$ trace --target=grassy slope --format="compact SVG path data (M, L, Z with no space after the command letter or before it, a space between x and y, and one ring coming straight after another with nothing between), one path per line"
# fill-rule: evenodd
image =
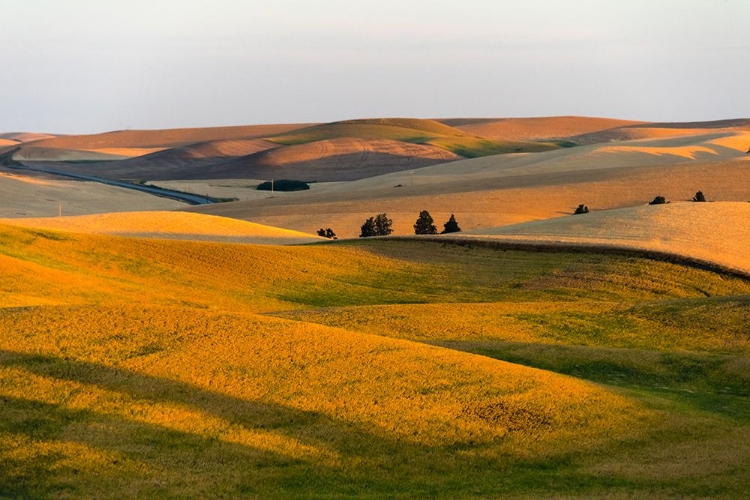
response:
M402 119L383 119L381 120L359 120L331 123L293 131L270 138L275 142L285 145L305 144L317 141L348 137L374 140L379 139L387 139L420 144L431 144L468 158L515 152L536 152L560 148L560 144L549 142L517 142L485 138L469 134L460 130L432 120Z
M67 497L113 497L237 495L264 497L362 496L369 497L539 495L734 496L748 485L739 471L750 463L747 408L740 376L724 391L716 389L723 376L746 365L747 342L738 341L734 353L712 343L713 334L699 323L722 317L720 341L740 335L749 283L672 265L618 257L507 252L423 243L367 241L345 245L281 248L88 236L6 226L0 228L0 397L0 496ZM635 364L624 380L600 385L402 339L427 340L563 372L608 355L606 367ZM610 349L606 336L590 337L591 325L627 327L628 322L639 325L618 351ZM648 325L665 324L677 332L687 324L689 347L706 353L681 353L678 339L657 342ZM607 383L605 369L594 363L575 375ZM635 374L661 373L663 388L635 384ZM256 315L283 311L303 322ZM466 330L468 325L487 329L478 339ZM655 457L670 473L658 475L653 463ZM678 377L687 372L693 375L697 389ZM705 295L737 295L737 299L706 299ZM710 361L711 373L696 370ZM313 324L337 320L336 327ZM497 327L506 317L510 328Z

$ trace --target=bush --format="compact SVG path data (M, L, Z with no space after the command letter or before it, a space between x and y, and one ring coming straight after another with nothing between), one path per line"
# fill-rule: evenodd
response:
M444 225L444 230L440 234L445 234L457 232L460 232L461 230L453 214L452 213L449 219Z
M650 203L649 201L649 205L657 205L664 204L668 203L664 197L662 196L656 196Z
M419 216L413 227L416 235L433 235L438 233L436 226L434 225L434 221L428 211L425 210L420 212Z
M393 232L392 227L392 220L387 217L386 213L382 213L368 219L365 222L361 227L361 232L360 237L383 236L389 235Z
M696 202L706 202L706 200L704 194L703 195L702 191L698 191L691 201Z
M318 236L319 236L331 239L337 239L337 237L334 231L330 228L324 229L322 228L317 231Z
M306 182L295 180L289 180L283 179L276 181L267 181L262 183L257 186L256 190L276 191L289 192L294 191L309 190L310 188Z
M589 213L589 208L583 204L581 204L575 209L574 214L582 214Z

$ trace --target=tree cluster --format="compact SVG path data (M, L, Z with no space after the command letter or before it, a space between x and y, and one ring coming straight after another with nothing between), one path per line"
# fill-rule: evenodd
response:
M389 235L393 232L392 225L392 220L388 218L385 212L376 216L368 218L361 227L361 232L360 237L383 236ZM438 230L434 223L434 220L427 210L422 210L413 226L416 235L434 235L438 234ZM441 234L460 232L461 230L453 213L448 220L443 226L444 230L439 233ZM317 234L324 236L320 229Z
M389 235L393 232L392 225L392 220L387 217L386 213L381 213L374 217L368 218L361 227L361 232L360 237L385 236Z
M589 213L589 209L586 205L582 204L581 204L575 209L574 214L582 214Z

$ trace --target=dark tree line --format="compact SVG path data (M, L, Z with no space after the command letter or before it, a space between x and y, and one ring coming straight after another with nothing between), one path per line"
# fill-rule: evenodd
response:
M385 212L376 216L368 218L361 227L361 232L360 237L385 236L392 234L392 221ZM438 234L438 230L434 223L434 220L427 210L422 210L413 226L415 234L420 235L433 235ZM443 226L445 228L439 234L453 233L461 231L453 213L448 220ZM324 236L321 229L317 234Z

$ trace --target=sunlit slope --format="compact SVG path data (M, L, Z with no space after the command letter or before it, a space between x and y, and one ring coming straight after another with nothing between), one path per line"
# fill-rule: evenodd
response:
M319 238L309 234L232 219L205 215L180 212L149 211L141 212L109 213L84 216L26 219L0 219L0 223L30 228L48 229L88 234L105 234L123 236L218 241L264 244L295 244L319 241Z
M270 149L254 155L234 159L216 166L206 174L261 179L285 178L304 180L309 182L348 181L458 160L463 158L437 146L407 143L388 139L366 139L344 137Z
M6 133L0 134L0 138L7 139L23 143L26 142L30 142L45 139L51 139L57 137L54 135L40 133L24 132L17 132L15 133Z
M11 146L15 146L19 144L19 142L14 140L8 139L4 139L0 138L0 148L10 147Z
M477 119L441 119L440 122L458 129L470 134L497 139L526 141L530 140L563 139L588 133L597 132L638 124L639 122L603 118L568 116L557 117Z
M644 206L592 213L569 217L473 231L464 235L484 235L508 241L520 241L611 246L666 252L714 263L750 274L750 203L733 202L695 203L684 202L653 206Z
M307 126L307 124L279 124L277 125L256 125L229 127L195 128L152 130L128 130L86 135L76 135L62 136L38 141L34 146L61 149L135 148L174 147L209 141L247 139L260 138L269 135L277 134Z
M187 309L105 308L12 310L0 313L0 373L3 381L0 438L1 479L7 490L38 496L54 492L64 485L78 498L151 496L166 490L175 495L196 497L252 491L264 497L299 491L295 481L315 475L315 484L305 496L325 495L346 488L363 495L376 484L419 492L422 488L466 488L466 482L490 483L482 475L495 478L501 471L487 467L487 461L503 464L504 473L515 461L538 462L573 451L596 449L614 436L633 435L633 424L654 419L644 408L595 385L541 371L448 350L270 318L214 313ZM44 472L29 476L40 464L46 464Z
M280 247L115 237L3 225L0 231L0 483L6 497L51 497L64 490L77 498L226 495L268 498L352 496L479 497L559 492L561 476L577 491L597 496L616 483L622 491L652 487L611 471L595 476L588 468L614 466L633 449L676 434L664 408L597 384L483 357L381 336L393 329L397 316L383 322L383 331L371 333L256 315L319 308L434 303L425 313L441 308L445 321L435 316L433 336L474 306L457 305L453 316L448 302L539 301L629 301L702 297L695 283L717 295L750 293L748 282L695 269L614 256L504 252L447 246L436 243L380 240L310 247ZM718 470L745 463L745 451L735 449L735 459ZM727 432L740 443L745 435L730 427ZM376 310L365 321L380 323ZM693 421L680 432L695 433Z
M2 226L0 230L0 370L2 405L0 412L0 484L9 495L46 496L64 487L77 498L152 496L166 491L179 496L254 493L263 497L303 494L297 481L315 475L317 483L304 496L326 495L349 487L351 495L398 487L421 495L434 489L463 492L469 484L500 492L498 480L514 468L607 447L612 437L640 437L645 422L658 422L658 414L604 388L563 376L444 349L251 314L257 311L313 305L322 301L346 305L433 297L448 298L462 267L435 274L437 267L403 260L403 256L356 248L284 248L119 238ZM487 292L466 285L466 298L481 299ZM531 259L527 271L531 276L544 271ZM423 255L425 251L407 243L406 249Z
M304 144L317 141L349 137L354 137L367 140L385 139L418 144L434 145L463 157L477 157L523 151L544 151L560 148L556 143L512 141L486 138L468 133L433 120L405 119L392 118L394 119L368 119L329 123L295 131L270 138L283 145Z
M240 169L222 168L220 165L234 158L241 157L278 147L276 143L263 139L236 139L211 141L176 147L156 152L113 164L103 164L95 167L100 176L112 178L142 179L155 180L218 178L247 178ZM89 167L85 171L91 171L93 167Z
M593 131L570 137L568 139L578 144L586 144L646 139L652 139L733 131L750 131L750 119L734 119L703 122L652 123L641 123L627 124L609 129L605 129L598 131Z
M451 213L455 213L461 227L466 230L569 215L582 202L594 210L643 205L659 195L675 201L690 200L699 189L712 201L750 201L750 157L745 154L750 140L748 133L730 131L698 136L586 146L532 154L514 154L471 159L380 176L348 183L316 186L315 190L279 198L186 209L207 213L250 220L265 224L310 232L322 226L333 228L339 236L358 236L361 224L372 215L386 211L393 220L396 234L411 234L413 224L421 210L429 210L441 230Z

